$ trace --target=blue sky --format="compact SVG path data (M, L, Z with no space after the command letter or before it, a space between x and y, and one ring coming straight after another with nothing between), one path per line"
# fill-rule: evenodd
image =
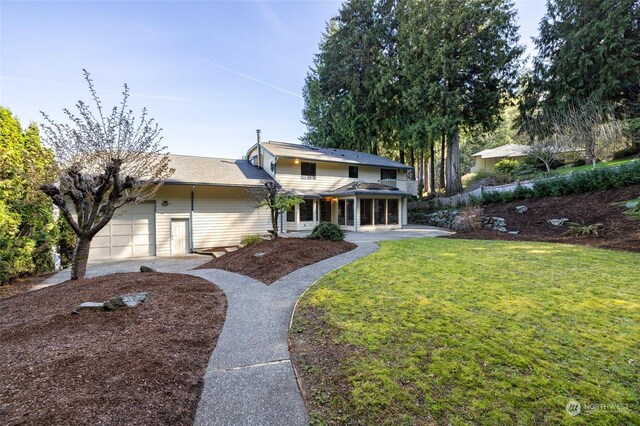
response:
M82 67L91 73L104 105L112 106L119 102L123 82L131 88L131 105L136 111L145 106L163 129L164 142L172 153L235 158L239 158L255 140L255 129L260 128L264 139L296 142L306 129L301 122L303 103L301 93L307 71L317 50L326 21L337 13L341 2L329 1L100 1L50 2L0 0L0 105L10 108L26 126L29 121L42 122L40 111L62 120L62 108L72 108L79 99L88 100L88 93L82 77ZM518 0L517 4L523 44L537 34L537 27L545 9L544 0Z

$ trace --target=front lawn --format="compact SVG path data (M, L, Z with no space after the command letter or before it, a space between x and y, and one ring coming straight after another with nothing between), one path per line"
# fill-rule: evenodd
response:
M376 253L328 275L306 293L298 306L291 331L292 352L312 418L315 423L398 424L639 424L640 342L640 255L559 244L432 239L383 242ZM564 408L572 398L581 404L582 412L571 417Z

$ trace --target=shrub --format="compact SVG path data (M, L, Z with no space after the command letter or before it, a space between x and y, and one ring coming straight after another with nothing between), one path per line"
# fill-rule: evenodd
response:
M522 163L533 167L540 171L546 171L546 167L544 163L539 159L535 157L530 155L525 158ZM555 169L566 164L562 159L554 159L550 165L551 169Z
M585 225L584 223L568 222L569 230L564 234L575 236L584 236L582 237L591 236L598 237L603 227L603 223L597 223L590 225Z
M512 172L513 177L517 179L530 179L535 177L541 173L540 169L532 165L525 162L521 162L516 169Z
M57 219L57 223L59 234L59 239L57 245L57 250L60 257L61 265L64 268L71 266L72 259L76 241L76 236L66 220L61 216Z
M251 234L253 235L246 235L242 237L241 244L242 244L246 246L254 244L259 242L262 241L262 237L256 234Z
M640 183L640 160L621 165L617 167L602 168L577 172L564 176L535 180L532 188L526 188L519 186L512 192L485 191L478 201L482 204L499 202L503 203L525 198L534 198L552 196L563 196L591 191L618 188Z
M322 222L315 227L309 236L309 238L314 239L318 239L334 241L340 241L344 240L344 233L340 227L334 223L328 222Z
M613 160L617 160L624 159L628 157L632 157L640 154L640 144L637 145L631 146L630 146L626 148L616 151L612 154L612 158Z
M508 159L504 159L495 164L495 170L499 173L509 175L513 175L514 171L517 169L519 164L517 160Z

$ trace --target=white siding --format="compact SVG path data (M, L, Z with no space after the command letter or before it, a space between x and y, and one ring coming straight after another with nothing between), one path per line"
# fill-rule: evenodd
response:
M256 208L258 202L246 188L202 187L197 187L195 191L193 237L195 249L238 244L243 236L253 234L266 235L271 228L271 223L269 210L265 208Z
M156 196L156 254L159 256L167 256L171 255L171 246L170 242L171 230L171 219L189 219L191 206L191 187L184 185L165 185L159 191ZM166 202L167 205L162 205Z
M349 178L349 164L343 163L315 162L316 166L316 179L306 179L301 176L301 169L300 162L295 163L296 160L285 158L280 158L277 163L276 176L277 181L285 188L292 190L320 192L335 189L356 181L367 182L376 182L380 181L381 175L381 167L365 166L362 165L358 166L358 178ZM401 181L406 179L406 170L397 170L397 179Z
M275 178L275 172L276 174L275 167L276 159L272 154L262 147L261 152L260 164L261 164L263 169L273 178ZM250 160L254 156L256 156L258 151L257 147L256 147L249 151L247 155L247 159ZM271 170L271 163L275 164L274 165L274 171Z

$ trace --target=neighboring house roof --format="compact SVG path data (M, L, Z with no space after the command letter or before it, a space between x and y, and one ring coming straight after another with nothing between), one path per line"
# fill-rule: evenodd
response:
M405 191L401 191L397 188L390 186L377 183L361 182L353 182L333 190L321 193L322 196L335 196L358 195L374 195L409 196L413 195Z
M472 157L480 156L482 158L491 158L514 157L519 157L528 155L529 147L525 145L513 144L507 144L496 148L484 150L479 152L472 155Z
M273 180L265 171L252 165L246 160L242 160L215 158L180 155L173 155L169 155L170 161L170 166L176 170L171 177L165 181L165 184L181 184L223 186L260 186L263 180Z
M396 169L412 169L412 167L389 159L381 156L354 151L330 148L318 148L300 144L270 141L261 142L261 146L272 154L277 157L293 158L316 161L321 161L345 163L357 165L366 165L393 168ZM249 151L250 151L256 146L254 145Z

